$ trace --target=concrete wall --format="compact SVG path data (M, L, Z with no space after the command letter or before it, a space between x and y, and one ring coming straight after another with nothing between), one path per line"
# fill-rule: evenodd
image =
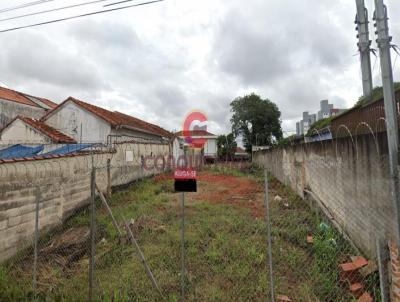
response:
M375 139L370 135L347 138L328 141L302 144L266 151L260 151L255 154L255 162L266 167L272 174L282 182L292 187L300 196L304 196L307 191L322 202L331 215L333 220L340 226L357 246L368 255L375 255L375 238L392 238L395 230L394 219L394 207L389 195L389 176L386 141L384 136Z
M2 128L18 115L20 115L32 118L41 118L45 113L44 109L27 105L21 104L14 102L6 100L0 99L0 129Z
M88 204L90 197L90 175L92 159L91 155L79 155L81 156L66 157L44 160L34 160L0 164L0 261L3 261L14 255L19 250L32 244L35 226L35 219L36 199L40 204L39 219L39 227L41 236L47 231L61 224L79 208ZM141 144L120 144L115 146L115 151L93 155L96 168L96 181L102 191L106 192L109 187L127 184L135 180L162 172L162 159L169 156L169 145ZM158 154L161 158L159 168L154 168L154 159L149 158ZM147 169L142 169L142 160L147 159ZM108 172L107 165L110 161L110 171Z

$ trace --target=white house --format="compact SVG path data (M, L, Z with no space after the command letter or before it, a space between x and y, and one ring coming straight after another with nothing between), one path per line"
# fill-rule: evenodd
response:
M56 107L58 105L53 102L47 99L36 97L23 93L3 87L0 87L0 129L6 125L19 115L27 117L39 119L47 113L50 110Z
M67 144L76 144L77 142L72 138L38 120L20 116L18 116L0 130L0 149L3 149L13 145L19 144L36 146L39 145L43 145L43 153L56 149L62 145Z
M180 156L184 155L185 153L185 149L188 150L191 155L201 154L204 157L205 161L214 161L218 158L217 141L217 136L211 133L204 130L193 130L186 133L182 131L175 133L172 147L175 160L178 160ZM205 142L202 148L198 148L192 147L188 141L188 137L196 140L203 139ZM187 151L185 155L189 155Z
M169 141L173 134L158 126L119 112L113 112L91 104L70 97L44 116L42 120L51 127L58 129L69 136L73 138L78 142L93 143L107 143L115 141L125 141L129 140L148 141Z

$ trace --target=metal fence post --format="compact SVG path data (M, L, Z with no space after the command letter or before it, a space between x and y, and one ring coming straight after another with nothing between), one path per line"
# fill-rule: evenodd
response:
M111 197L112 191L111 187L112 189L111 174L111 159L107 159L107 194L108 198L110 195Z
M89 272L89 301L93 301L94 276L95 262L95 235L96 227L95 222L96 224L95 209L95 184L96 174L94 166L92 166L91 179L91 207L90 214L91 212L90 219L90 249Z
M38 254L38 250L39 230L39 217L40 197L40 188L38 187L36 188L35 197L36 206L35 211L35 222L34 243L34 254L33 275L33 288L34 294L36 297L37 287L37 270Z
M390 301L389 287L388 268L389 255L388 250L388 246L386 241L381 239L377 239L376 242L376 246L377 256L379 271L379 277L381 294L381 298L382 302L386 302Z
M182 301L185 301L185 274L186 276L185 269L185 194L183 191L181 194L181 214L182 218L181 225L181 297Z
M271 232L270 212L269 203L268 181L268 173L266 168L264 169L265 185L265 205L266 213L267 235L267 243L269 263L270 286L271 292L271 302L275 302L274 282L273 271L272 247Z

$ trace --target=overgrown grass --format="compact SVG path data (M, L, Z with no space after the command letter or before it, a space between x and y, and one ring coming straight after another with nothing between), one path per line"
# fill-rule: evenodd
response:
M187 193L186 208L187 219L186 223L187 301L268 301L270 293L267 260L266 228L265 220L252 216L249 209L222 203L216 203L211 200L195 200ZM337 266L345 252L351 252L351 248L331 226L320 228L322 219L301 199L291 190L271 178L271 196L278 194L287 199L290 205L287 209L277 202L271 201L271 220L272 224L274 275L276 282L276 292L287 295L296 301L335 301L350 301L348 294L339 286ZM178 195L172 193L173 181L148 179L139 182L122 191L114 193L109 204L122 228L122 218L145 221L136 237L163 293L165 301L180 301L180 230L181 222ZM95 295L97 301L163 301L153 288L131 244L125 237L120 239L107 213L98 200L97 209L98 240L96 246ZM41 259L39 267L39 292L36 301L86 301L88 293L88 258L87 253L69 268L63 269L57 262ZM31 282L32 259L30 251L27 256L17 256L0 268L0 301L34 301ZM255 187L262 188L263 171L251 165L234 167L226 166L212 166L204 173L253 179ZM90 211L84 210L66 223L63 229L90 225ZM314 244L310 245L306 241L307 234L314 234ZM56 232L42 240L49 241L58 236ZM252 197L263 204L263 196L259 194ZM208 183L207 189L215 189L219 184Z

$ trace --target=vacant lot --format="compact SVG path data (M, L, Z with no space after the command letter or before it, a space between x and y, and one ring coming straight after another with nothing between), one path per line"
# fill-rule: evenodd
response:
M188 301L269 301L270 290L267 251L263 183L262 172L250 168L234 169L226 167L209 169L200 173L198 193L186 193L186 246L187 280L186 296ZM96 301L161 301L159 294L154 290L136 253L126 235L124 222L128 222L159 285L166 301L180 301L180 211L179 194L172 193L173 181L167 174L158 177L141 181L113 194L109 203L124 235L119 236L104 206L98 201L96 212L97 229L96 248L95 291ZM346 290L339 286L337 268L339 261L347 256L338 247L345 248L347 253L351 253L351 249L333 230L329 231L330 240L335 237L335 246L324 244L324 234L318 235L319 219L304 202L275 180L271 180L270 194L272 198L276 195L281 196L282 202L271 201L274 267L277 293L287 295L295 301L351 301ZM71 219L57 231L41 239L38 257L38 301L86 301L88 294L88 265L89 261L86 236L90 220L89 212L85 210ZM30 301L34 298L32 290L33 253L29 248L0 269L0 301ZM307 234L315 234L315 244L311 246L306 241Z

